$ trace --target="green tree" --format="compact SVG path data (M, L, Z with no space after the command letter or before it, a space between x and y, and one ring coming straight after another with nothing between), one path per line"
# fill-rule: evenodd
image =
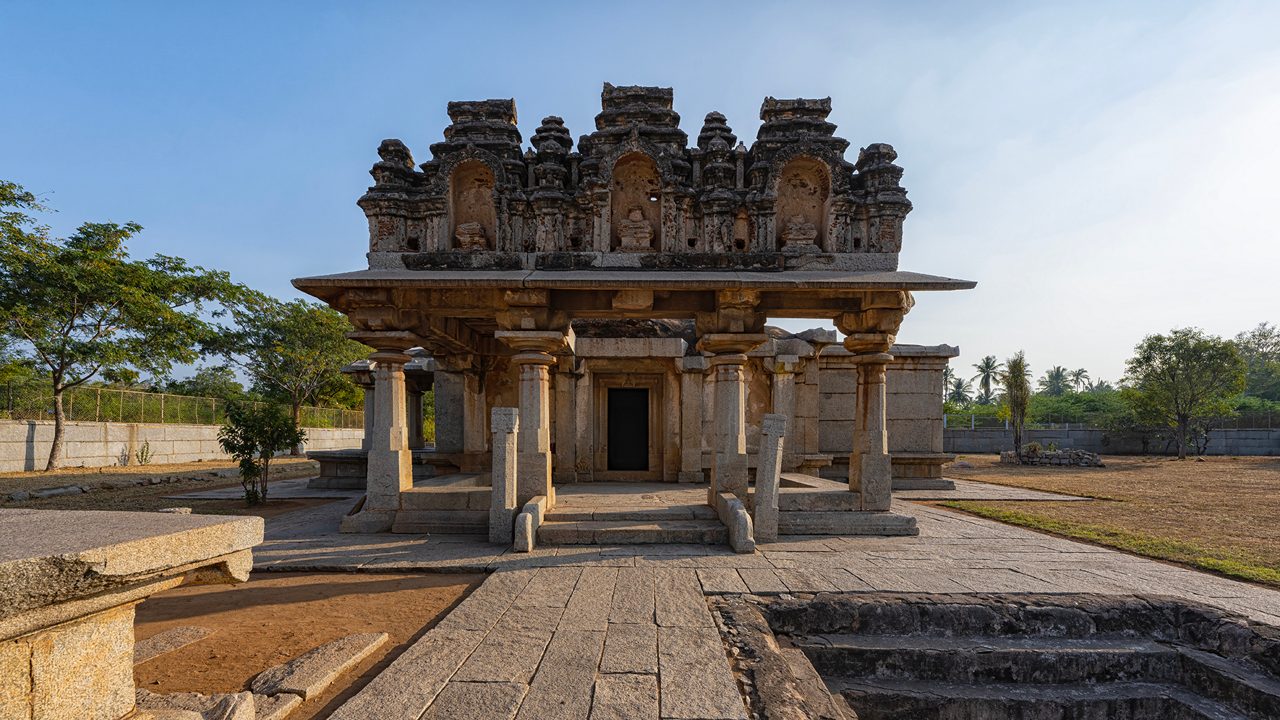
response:
M962 378L954 378L949 390L947 400L958 405L963 406L970 404L972 401L971 387L970 382Z
M1233 341L1239 353L1246 364L1246 383L1245 394L1269 400L1280 400L1280 329L1264 321L1252 330L1238 334Z
M974 404L981 406L992 406L998 403L999 398L996 392L991 389L982 389L974 396Z
M949 365L944 367L943 380L943 394L944 400L949 396L951 388L956 378L955 370Z
M1022 457L1023 436L1031 393L1030 382L1031 372L1023 351L1019 351L1005 363L1005 368L1000 376L1009 413L1009 418L1013 431L1014 450L1020 462Z
M972 365L977 372L973 379L977 381L980 395L992 396L993 392L993 385L999 382L999 375L1004 365L993 355L989 355L982 358L980 362Z
M4 333L17 341L52 387L54 432L45 470L57 469L61 458L64 430L63 393L99 376L110 377L143 370L161 376L176 362L194 362L198 344L215 331L205 312L208 305L232 301L239 291L226 274L188 265L183 259L158 255L143 261L130 259L125 243L142 229L138 224L85 223L69 239L50 239L47 228L37 225L26 212L40 208L29 193L11 182L0 185L0 312L7 318Z
M1064 366L1054 366L1048 370L1042 378L1037 382L1041 393L1052 396L1059 396L1069 391L1070 387L1069 372Z
M305 442L306 434L286 413L281 406L270 404L233 403L229 406L227 423L219 430L219 443L223 450L237 460L248 505L267 501L270 464L275 454Z
M1179 459L1184 459L1193 428L1205 428L1210 420L1233 413L1234 399L1244 390L1246 366L1234 344L1194 328L1173 329L1168 335L1150 335L1137 345L1126 366L1126 381L1137 393L1141 416L1150 417L1175 431Z
M256 389L289 404L291 418L297 423L303 404L318 404L345 396L348 403L359 396L354 387L340 371L345 365L367 356L372 350L345 337L351 327L343 315L322 305L301 300L282 302L258 293L251 293L233 311L236 327L225 334L220 342L220 350L228 359L244 368Z
M1068 372L1068 376L1073 392L1080 392L1087 387L1090 377L1086 369L1081 368Z
M171 394L217 398L225 400L233 400L241 398L245 395L245 390L230 367L223 365L213 365L200 368L192 376L179 380L168 381L164 386L164 391Z

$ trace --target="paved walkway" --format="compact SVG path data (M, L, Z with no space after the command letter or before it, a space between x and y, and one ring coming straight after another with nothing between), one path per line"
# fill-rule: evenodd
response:
M1092 592L1112 594L1146 593L1165 594L1211 604L1280 626L1280 591L1274 590L917 503L895 500L893 511L916 516L921 533L916 537L783 537L784 542L762 544L754 555L738 555L728 548L697 545L543 546L530 553L515 553L472 536L422 535L341 535L334 530L349 507L348 500L269 519L264 544L255 549L255 563L259 569L471 572L549 567L694 568L704 593L744 592L767 593L876 590L934 592Z
M414 720L466 718L470 720L579 720L746 720L748 715L705 598L698 570L687 568L612 567L588 566L499 571L336 712L330 720Z
M955 486L955 490L906 490L893 492L895 498L907 500L983 500L1006 501L1088 501L1092 498L968 480L952 479Z
M258 569L389 571L495 571L481 586L330 717L336 720L516 719L740 720L748 716L705 595L741 593L778 594L829 591L1155 593L1207 603L1272 624L1280 624L1280 592L903 500L895 500L893 510L917 517L919 537L807 537L760 545L757 553L743 556L724 548L695 545L545 547L521 555L468 536L342 535L334 531L350 500L284 515L267 521L267 541L254 552ZM700 488L672 488L617 499L623 488L603 486L598 493L566 493L560 503L590 507L624 499L629 504L682 505Z

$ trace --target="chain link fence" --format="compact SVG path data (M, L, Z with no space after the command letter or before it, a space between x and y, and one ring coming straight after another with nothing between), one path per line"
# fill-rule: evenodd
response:
M1280 429L1280 413L1264 412L1252 413L1244 412L1231 417L1216 419L1211 424L1212 429ZM1100 415L1096 417L1056 418L1051 416L1027 421L1026 429L1061 430L1106 429L1109 425L1108 418ZM1009 421L990 415L981 415L966 413L949 413L944 415L944 428L953 430L1009 429Z
M225 399L146 392L109 388L80 386L63 392L64 417L69 421L174 424L220 425L225 422L227 403ZM51 389L45 384L11 384L1 386L0 419L53 421L53 397ZM300 426L316 428L363 428L363 411L346 409L303 406L300 413Z

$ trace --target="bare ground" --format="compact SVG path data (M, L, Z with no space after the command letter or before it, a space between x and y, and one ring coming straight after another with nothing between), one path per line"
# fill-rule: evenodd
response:
M266 504L250 508L240 501L176 501L164 497L197 490L240 486L238 476L220 477L219 473L235 472L236 464L227 460L206 462L99 468L69 468L48 472L20 472L0 473L0 508L84 510L152 511L178 505L191 506L196 513L215 514L253 514L268 517L332 500L271 500ZM272 461L271 480L313 476L318 473L318 464L303 458L282 457ZM9 493L78 484L91 490L87 493L13 502L8 499ZM140 481L147 482L154 478L160 482L153 484L135 485Z
M1050 467L1001 465L994 455L968 455L943 468L945 476L1099 498L1091 502L967 502L948 505L1005 520L1128 549L1148 555L1236 574L1214 564L1241 564L1269 570L1280 578L1280 457L1209 457L1201 461L1159 457L1105 456L1105 468ZM1121 540L1108 542L1109 535Z
M461 574L255 573L247 584L179 588L154 596L138 606L135 635L140 640L173 627L196 625L214 631L204 639L135 667L136 686L154 692L234 692L247 689L250 681L263 670L288 661L320 645L354 633L387 631L390 641L342 677L319 698L308 701L290 715L290 720L322 719L362 687L483 580L483 575Z

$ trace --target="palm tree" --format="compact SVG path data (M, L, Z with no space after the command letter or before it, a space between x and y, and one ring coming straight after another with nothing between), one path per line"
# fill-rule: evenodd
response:
M982 358L980 362L973 365L974 369L978 371L974 378L978 383L978 387L983 393L991 394L993 383L998 382L999 378L999 374L1003 366L994 355L989 355Z
M974 401L976 404L986 406L994 405L998 400L998 396L993 390L986 389L978 391L980 392L975 396Z
M1099 379L1100 380L1087 382L1084 392L1095 393L1111 392L1115 387L1105 380Z
M1020 462L1022 457L1022 440L1026 416L1031 394L1030 381L1031 372L1023 351L1019 351L1005 363L1005 370L999 375L1010 410L1010 421L1013 428L1014 449Z
M971 386L970 382L961 378L955 378L951 383L947 398L951 402L961 405L968 405L972 400Z
M944 381L943 394L944 400L948 395L951 387L956 376L953 369L948 365L944 368L943 379Z
M1068 376L1075 392L1079 392L1083 389L1087 387L1087 384L1090 379L1089 373L1083 368L1079 368L1070 372Z
M1068 391L1070 384L1069 379L1069 372L1064 366L1052 366L1038 382L1038 386L1043 394L1051 396L1060 396L1064 394Z

